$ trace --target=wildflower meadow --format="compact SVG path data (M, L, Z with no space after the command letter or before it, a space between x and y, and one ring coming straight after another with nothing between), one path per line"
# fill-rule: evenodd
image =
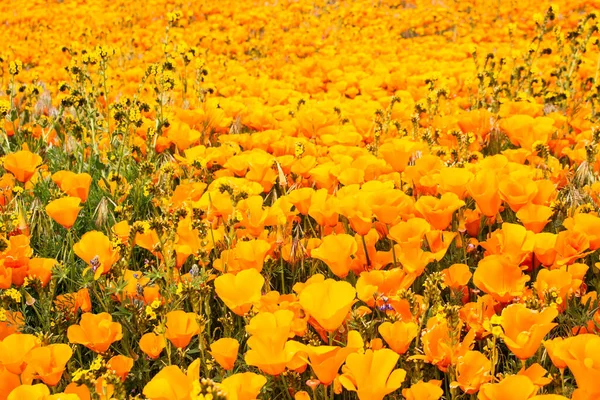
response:
M197 0L1 0L0 5L0 400L99 400L122 399L179 400L394 400L600 400L600 63L600 0Z

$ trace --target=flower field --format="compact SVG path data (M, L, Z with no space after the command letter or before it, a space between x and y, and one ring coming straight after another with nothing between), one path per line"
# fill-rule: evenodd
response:
M600 1L463 0L278 0L256 1L3 0L0 9L0 399L313 400L349 399L468 400L599 400L600 391L600 85Z

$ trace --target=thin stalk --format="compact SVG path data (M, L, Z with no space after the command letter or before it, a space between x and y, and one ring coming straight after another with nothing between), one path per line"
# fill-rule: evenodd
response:
M369 256L366 243L365 236L363 235L361 236L364 250L367 264L368 269L370 269L372 266Z

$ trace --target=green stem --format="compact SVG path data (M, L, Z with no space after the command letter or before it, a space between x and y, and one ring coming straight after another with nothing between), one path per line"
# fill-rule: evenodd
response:
M290 399L291 400L292 398L291 393L290 395L289 388L287 382L283 373L280 375L284 388L284 390L286 394L286 398Z
M361 235L364 250L367 264L368 269L370 269L372 266L368 253L365 237L363 234L362 237Z
M281 271L280 275L281 281L281 294L285 294L285 267L283 257L280 258L281 262Z
M397 266L397 259L394 245L394 241L391 239L389 239L389 240L391 247L393 258L394 267L396 268ZM388 227L389 229L389 226Z
M171 356L171 344L169 343L168 342L166 348L168 360L168 365L172 365Z

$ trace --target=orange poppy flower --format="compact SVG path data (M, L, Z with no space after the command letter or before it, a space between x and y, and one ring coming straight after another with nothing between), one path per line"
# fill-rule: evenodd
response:
M28 264L27 275L31 280L37 279L41 283L42 287L46 287L50 281L52 276L52 271L57 262L55 259L45 258L36 258L31 258Z
M11 153L5 156L4 161L4 168L13 174L17 180L24 183L30 180L36 172L38 168L42 163L42 159L39 155L26 150L22 150L14 153Z
M444 392L440 387L442 382L436 380L432 380L427 382L421 381L414 384L410 387L402 390L402 394L406 400L436 400L440 399Z
M125 220L119 222L112 226L111 230L119 239L121 243L127 243L127 240L128 242L131 231L131 227L128 222L129 221Z
M2 368L0 371L0 398L6 399L11 392L16 388L22 385L21 379L19 375L12 373L6 369Z
M352 229L359 235L366 236L373 226L373 214L371 208L367 203L364 193L361 197L358 193L357 195L348 196L341 199L339 207L340 209L340 214L344 215L348 220Z
M500 196L510 207L514 212L518 212L523 207L533 200L537 193L537 186L533 180L525 178L517 178L505 176L500 182L498 188Z
M112 315L105 312L99 314L85 313L83 314L79 325L71 325L67 331L67 337L71 343L81 344L93 351L99 353L104 353L110 346L115 341L121 340L122 336L122 327L120 323L112 321Z
M509 375L498 383L487 383L481 386L477 399L486 400L506 399L517 400L525 400L534 396L538 389L528 377L523 375Z
M305 312L301 308L298 302L297 296L294 294L289 294L283 295L276 291L270 291L263 295L259 303L257 304L256 309L259 312L273 312L280 309L288 309L295 312L297 317Z
M484 108L481 108L461 113L458 117L457 124L464 133L472 132L485 141L487 137L493 128L495 121L494 122L495 117L491 112Z
M462 216L462 219L459 223L459 231L465 230L473 239L478 236L482 228L481 213L479 209L472 210L468 209L465 209ZM493 221L489 218L486 224L489 224Z
M115 385L109 382L104 376L100 376L96 381L94 388L98 396L98 400L110 400L114 398L113 396L115 392Z
M28 385L30 384L24 384L19 386L9 393L7 400L19 400L23 399L32 400L45 400L50 394L50 390L46 385L42 384Z
M387 349L373 350L369 349L363 354L357 353L353 353L349 355L343 368L343 373L339 378L340 382L345 389L356 392L360 400L382 400L386 395L395 391L401 386L406 376L406 371L402 369L394 369L400 356L391 350Z
M444 277L444 283L449 287L456 290L463 286L467 285L471 278L472 274L468 265L458 263L460 264L453 264L448 268L441 271Z
M86 400L86 398L81 398L78 394L72 393L57 393L45 397L44 400Z
M294 357L297 349L296 342L288 341L288 338L293 335L291 328L294 317L294 312L287 310L278 310L273 313L267 312L262 312L253 317L246 326L246 330L251 337L246 341L249 349L245 354L245 361L248 365L255 366L265 373L271 375L279 375L285 370L286 366Z
M311 188L301 188L296 190L291 191L287 197L291 203L295 206L299 213L303 215L307 215L312 202L312 198L315 194L315 190Z
M64 392L66 394L74 394L79 397L80 400L91 400L91 395L89 390L87 386L83 384L82 385L78 385L74 383L71 383L65 387Z
M144 301L146 304L150 304L154 301L157 300L161 300L160 287L157 285L148 285L150 286L145 286L143 289L143 297Z
M473 282L476 287L489 294L496 300L503 303L511 301L514 297L518 297L522 295L525 289L525 283L529 281L530 277L524 274L519 266L511 263L506 257L499 255L490 255L479 261L477 268L473 275Z
M590 250L597 250L600 246L600 217L590 214L577 213L571 218L566 218L562 225L569 230L583 233L589 241L589 246Z
M456 194L459 199L464 200L467 193L467 185L475 178L472 172L465 168L441 168L438 178L440 187L439 187L440 194L448 193L448 192Z
M142 297L140 294L141 288L145 288L149 282L149 278L145 277L142 272L138 271L132 271L128 269L122 272L122 279L125 286L123 287L121 292L113 296L118 300L122 302L125 298L132 299L141 299ZM110 289L114 287L114 283L110 282L109 285Z
M355 239L353 236L345 234L340 234L338 235L329 235L324 237L320 246L311 252L311 256L324 262L336 276L342 278L346 277L350 269L350 265L352 261L352 257L356 254L358 247Z
M200 331L200 327L197 322L197 315L192 312L187 313L181 310L175 310L166 314L166 328L165 337L170 340L174 346L180 349L188 346L193 336L197 335Z
M198 143L195 143L200 140L202 134L198 130L192 129L187 124L176 121L168 130L168 135L167 137L169 141L175 144L180 152L185 150Z
M180 183L175 189L170 199L170 203L172 203L176 207L181 206L184 204L188 204L199 200L207 187L206 183L202 182L191 182L187 183Z
M81 202L80 198L76 197L63 197L52 201L46 206L45 210L50 217L66 229L70 229L74 224L82 207L79 206Z
M357 275L366 270L378 270L384 268L393 262L393 255L391 251L381 251L377 250L376 245L382 235L377 229L371 229L366 236L355 235L354 237L357 246L357 250L354 258L352 259L350 269ZM380 224L378 221L375 226Z
M57 308L67 312L67 310L73 315L77 313L80 309L85 313L91 311L91 302L88 289L84 288L74 293L67 293L56 297L54 303Z
M412 218L407 221L402 221L393 226L389 230L388 237L404 248L413 247L420 248L425 234L431 230L431 226L424 218Z
M20 234L9 237L8 245L7 249L3 252L4 260L4 267L15 269L25 266L29 264L30 258L33 254L33 250L30 246L30 240L28 236Z
M545 225L549 222L550 218L553 214L553 210L549 207L541 205L530 203L520 208L516 215L526 228L531 231L535 233L540 233L544 229Z
M590 243L588 237L582 232L566 230L558 233L556 240L555 247L557 255L555 263L559 265L566 265L570 264L576 260L585 256L590 253L585 251L589 249Z
M558 369L563 370L567 367L567 365L563 358L567 356L564 352L568 351L568 349L565 345L565 340L561 337L557 337L550 340L546 340L542 342L552 362Z
M378 326L378 331L387 344L392 350L401 355L406 353L412 342L416 337L418 333L418 326L413 322L409 322L397 321L393 323L387 321Z
M254 239L247 241L239 241L233 250L229 251L223 251L220 259L215 261L214 265L215 269L225 272L235 273L244 269L254 269L259 272L261 272L264 264L264 260L271 247L271 245L267 241L260 239Z
M414 213L414 200L403 192L396 189L385 188L385 189L375 191L370 194L367 200L377 220L387 225L392 225L398 222L400 217L405 218Z
M160 354L166 345L165 337L162 335L158 335L152 332L143 335L139 342L139 347L146 355L152 359L158 358Z
M226 390L229 395L238 400L255 400L259 395L263 386L267 383L267 379L265 376L250 372L246 372L244 373L239 373L231 375L223 380L221 384Z
M15 179L13 175L8 172L0 177L0 206L4 207L12 200L13 196L13 190L15 183Z
M459 233L455 232L451 232L435 230L431 230L425 234L429 248L432 253L435 260L438 261L442 260L446 254L450 246Z
M223 166L225 168L230 171L234 175L238 177L244 177L247 173L249 165L249 158L247 154L242 153L229 158Z
M332 332L339 328L345 320L354 302L356 291L352 285L344 281L336 281L332 279L326 279L326 280L309 284L300 292L299 299L301 306L324 328L328 331Z
M543 232L536 235L535 236L534 246L533 250L535 257L542 265L549 266L553 265L555 261L557 254L555 247L556 242L558 235L551 233L547 232Z
M339 200L334 196L329 195L327 189L319 189L313 194L308 211L308 215L315 219L318 225L323 226L328 226L332 227L337 225L339 218L338 208Z
M47 346L34 348L29 352L25 358L28 368L32 369L36 377L42 380L46 385L53 386L57 385L61 378L67 363L71 357L73 352L69 345L61 344L51 344Z
M171 365L163 368L147 383L143 389L144 396L150 400L185 400L190 398L190 394L192 390L192 380L185 374L181 370L178 366Z
M339 369L346 359L349 354L356 351L357 349L351 347L325 346L310 346L310 345L305 348L309 358L306 360L310 365L317 378L323 385L330 385L334 380L337 377Z
M160 238L155 229L145 228L143 232L137 232L134 239L135 245L136 245L149 251L155 255L161 255L155 249L160 243Z
M249 169L245 176L247 180L259 183L263 188L263 193L268 193L272 188L279 175L272 167L274 159L273 156L263 151L253 151L249 158L248 165Z
M286 164L289 165L289 170L284 167L282 167L285 172L291 172L297 175L301 176L305 178L309 178L311 176L309 174L312 169L317 166L317 161L315 157L310 155L304 156L299 159L294 159L290 154L289 158L291 164L287 164L282 160L287 156L278 157L278 161L282 164Z
M269 215L269 207L263 208L263 198L260 196L252 196L247 199L243 200L238 203L238 209L242 215L242 219L241 224L247 231L249 233L256 238L260 236L264 230L266 225L270 222Z
M516 114L500 120L500 126L506 133L510 140L515 146L519 146L526 149L531 149L533 144L537 141L547 143L551 136L556 130L553 119L547 116L534 118L529 115Z
M476 337L479 338L489 335L484 326L484 322L490 319L496 312L494 308L496 302L493 297L488 294L484 294L483 296L479 296L476 302L466 303L460 310L460 319L466 323L469 327L469 329L476 333Z
M475 331L471 330L466 334L462 342L456 343L451 332L446 320L433 317L427 321L427 326L422 335L422 342L424 355L417 355L408 358L410 359L420 359L432 364L436 365L439 370L446 372L448 368L456 363L458 359L469 351L473 344L475 337Z
M535 363L527 367L523 366L517 375L523 375L529 377L532 383L536 386L540 388L552 382L552 378L547 376L548 372L547 370L543 368L540 364Z
M239 343L236 339L230 338L222 338L214 342L210 346L210 353L217 362L223 369L228 370L232 370L237 359L239 347Z
M156 141L155 148L155 149L157 153L161 153L163 152L171 146L171 141L167 138L163 136L159 136Z
M578 291L582 283L582 279L579 279L564 267L563 268L550 270L545 269L541 269L536 277L536 281L533 286L535 288L539 298L543 301L548 298L554 299L558 305L559 310L564 310L566 306L566 302L569 297ZM587 266L584 265L583 274L587 270Z
M121 355L114 356L108 361L107 366L108 370L111 371L123 381L125 381L129 372L133 366L134 362L132 358Z
M87 263L94 272L95 279L99 278L100 275L108 273L111 269L113 264L119 259L118 251L115 250L109 238L101 232L97 231L90 231L83 235L80 241L76 243L73 247L75 254Z
M501 325L503 329L502 338L510 350L521 360L525 360L533 356L539 347L545 335L558 324L550 322L559 314L556 308L549 307L540 312L535 310L531 310L522 304L519 303L515 304L511 304L502 311L502 320Z
M12 269L12 277L11 275L12 281L12 285L18 287L22 286L25 282L25 278L27 278L28 274L28 266L26 265L21 267Z
M432 196L424 196L420 197L415 204L415 208L431 225L434 229L441 230L445 230L450 225L452 218L454 212L465 205L465 202L458 197L455 193L447 192L442 195L439 199Z
M315 186L319 189L323 188L329 190L335 186L338 182L336 177L331 173L336 164L330 160L329 162L325 162L313 168L309 173L311 180L315 182Z
M546 179L541 179L535 181L538 190L536 195L532 201L533 204L549 206L551 202L555 199L558 193L555 183L550 180Z
M392 168L395 172L403 172L408 165L411 158L415 152L424 150L426 147L423 143L411 140L408 138L395 138L380 146L379 153L383 158Z
M414 190L415 194L435 196L437 193L438 184L436 179L432 178L440 171L443 166L443 163L439 156L432 155L423 155L415 161L414 165L408 166L405 171L406 180L414 185Z
M409 288L417 277L417 275L408 273L401 268L395 268L387 270L375 270L362 272L356 284L357 297L364 302L370 307L375 307L376 301L376 295L388 297L395 295L398 291Z
M262 275L256 269L249 269L238 272L236 275L229 273L217 277L214 282L215 286L215 290L220 299L226 304L228 308L238 315L243 316L249 311L253 304L258 302L261 297L261 291L265 281Z
M573 395L573 399L595 399L600 398L600 387L598 383L600 380L600 337L594 334L580 334L566 339L565 339L562 345L561 357L575 377L578 388Z
M8 289L12 286L13 276L13 268L9 268L5 266L3 260L0 260L0 289Z
M499 211L502 204L498 189L498 180L495 172L486 170L479 171L475 178L467 184L467 190L469 194L476 202L478 207L482 214L489 218L495 218Z
M503 256L512 263L520 265L529 257L535 245L535 235L524 227L518 224L502 223L502 229L495 230L487 241L480 243L486 250L485 256L494 254Z
M198 230L192 227L191 215L186 218L180 220L177 226L177 234L175 244L174 246L176 254L176 267L181 268L190 255L196 254L202 246Z
M332 133L336 131L337 117L331 110L326 110L312 106L307 105L298 112L297 116L299 135L309 138L317 137L328 133Z
M493 378L490 374L490 360L484 355L477 351L468 351L464 356L459 357L456 369L456 377L457 381L451 383L451 388L459 387L466 394L473 394L477 392L482 384L489 382Z
M25 321L24 317L22 313L18 311L13 311L5 310L5 317L4 321L0 321L0 341L4 340L7 337L12 334L16 333L22 329L24 325Z
M422 274L429 263L435 261L435 255L430 252L421 250L423 249L416 247L403 248L401 245L394 245L395 249L397 260L406 272L418 276Z
M86 202L88 198L90 186L92 182L92 177L86 173L79 173L79 174L69 171L60 171L52 175L52 179L66 195L79 198L83 204Z
M186 371L186 375L191 379L194 381L200 380L200 372L202 364L202 359L198 358L191 363L190 363Z
M15 333L6 337L0 344L0 362L6 370L14 374L19 375L23 373L27 365L27 358L28 354L31 350L40 346L40 342L38 338L33 335Z

